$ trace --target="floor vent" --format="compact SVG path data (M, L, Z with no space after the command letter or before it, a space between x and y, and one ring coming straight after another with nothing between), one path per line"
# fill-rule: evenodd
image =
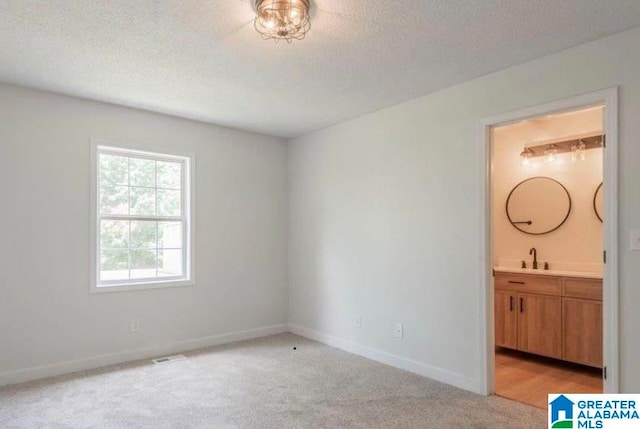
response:
M187 358L184 355L180 354L179 355L175 355L157 358L152 361L156 364L163 364L172 362L185 359Z

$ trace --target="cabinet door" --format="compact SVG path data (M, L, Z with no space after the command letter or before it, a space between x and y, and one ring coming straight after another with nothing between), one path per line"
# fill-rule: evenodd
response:
M516 294L502 291L495 291L494 298L495 318L494 322L495 326L495 345L498 346L515 349L517 346L517 328Z
M570 298L563 298L563 333L564 337L563 358L570 361L584 364L596 367L602 367L603 339L602 312L602 303L598 301Z
M526 294L517 294L518 302L518 349L523 351L556 358L562 358L562 301L560 297Z

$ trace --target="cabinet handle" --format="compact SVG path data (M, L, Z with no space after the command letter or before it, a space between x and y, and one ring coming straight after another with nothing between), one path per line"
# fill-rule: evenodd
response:
M514 308L514 300L513 296L510 296L510 312L512 312Z
M513 284L519 284L523 285L526 283L523 281L515 281L509 280L508 283Z
M520 301L520 311L521 313L524 312L524 300L521 296Z

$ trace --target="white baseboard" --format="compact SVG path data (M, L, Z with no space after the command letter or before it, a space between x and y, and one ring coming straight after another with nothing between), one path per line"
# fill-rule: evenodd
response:
M327 335L302 326L289 323L289 330L290 332L357 355L407 371L472 392L484 395L479 381L439 368L431 366L403 357L399 356L350 341Z
M182 341L175 343L127 351L35 367L0 373L0 386L19 383L33 380L103 367L137 360L150 358L245 340L290 332L354 354L448 384L477 393L483 394L479 382L461 375L412 360L350 341L330 336L296 324L281 324L248 330Z
M155 357L202 348L283 333L289 330L287 324L280 324L243 331L181 341L175 343L156 346L75 360L55 363L47 365L0 373L0 386L19 383L38 379L92 369L143 359Z

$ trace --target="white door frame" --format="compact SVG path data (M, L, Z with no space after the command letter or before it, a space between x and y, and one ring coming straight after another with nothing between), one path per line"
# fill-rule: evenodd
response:
M607 375L604 385L604 393L619 393L618 302L618 162L618 88L614 87L515 111L483 119L479 130L480 142L479 170L481 175L479 226L479 257L481 294L480 305L480 392L489 395L495 393L494 378L494 298L492 284L492 220L491 216L492 200L491 190L492 158L491 131L493 127L548 114L564 112L597 105L604 105L604 132L606 136L606 147L603 151L604 213L603 234L607 261L603 273L603 359Z

